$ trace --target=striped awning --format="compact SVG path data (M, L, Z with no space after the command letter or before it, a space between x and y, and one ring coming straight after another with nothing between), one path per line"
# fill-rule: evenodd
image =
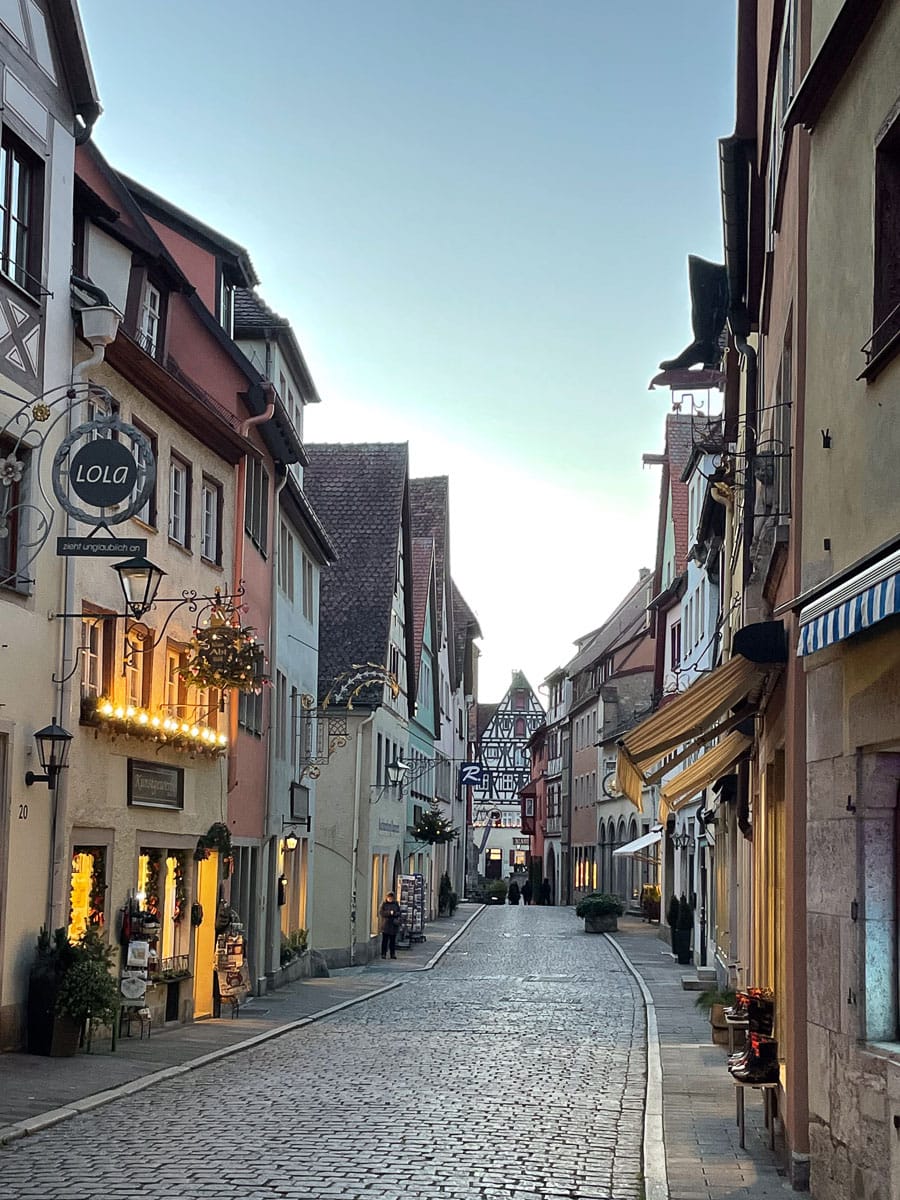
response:
M752 738L734 730L715 745L708 749L695 761L683 770L667 779L660 789L660 821L664 820L668 810L677 811L704 789L729 772L736 762L752 745Z
M748 713L732 716L731 711L759 692L771 666L755 663L738 654L703 677L630 731L618 743L616 785L640 811L642 790L646 785L658 782L679 764L710 742L722 737L748 717Z
M798 656L806 656L855 635L900 611L900 551L897 551L829 591L820 598L801 609Z

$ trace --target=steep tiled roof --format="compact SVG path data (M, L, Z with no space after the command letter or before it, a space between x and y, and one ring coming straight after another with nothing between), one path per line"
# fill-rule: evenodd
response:
M304 489L335 546L338 561L321 576L319 667L319 696L325 695L334 678L355 663L385 663L388 651L392 602L396 579L397 553L407 487L408 453L407 444L313 444L307 447L310 462L304 473Z
M412 545L413 580L412 584L413 630L415 653L414 671L417 687L419 674L428 600L430 592L434 559L434 543L431 538L421 537L413 537Z
M300 347L289 320L274 312L255 291L247 288L236 288L234 295L234 336L237 341L246 339L253 340L265 337L276 337L301 390L302 389L304 403L318 403L320 398Z
M646 612L652 589L652 578L649 571L645 571L586 646L567 664L566 673L571 677L588 666L593 664L615 647L638 634L646 625Z
M437 623L438 639L442 638L444 631L443 594L450 571L448 538L449 530L449 479L445 476L414 478L410 480L410 505L413 536L434 538L435 552L437 601ZM448 629L448 642L452 640L452 634Z
M269 308L255 292L246 288L236 288L234 295L234 331L256 329L290 328L290 322Z
M462 683L464 674L466 646L469 637L474 638L483 636L477 619L460 592L452 577L450 583L453 628L454 636L452 650L455 656L456 679L458 683Z

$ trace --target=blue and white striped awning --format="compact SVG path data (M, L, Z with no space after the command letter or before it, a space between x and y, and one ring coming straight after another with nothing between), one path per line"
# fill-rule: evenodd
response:
M897 551L831 590L801 610L798 656L806 656L861 632L890 616L900 612L900 551Z

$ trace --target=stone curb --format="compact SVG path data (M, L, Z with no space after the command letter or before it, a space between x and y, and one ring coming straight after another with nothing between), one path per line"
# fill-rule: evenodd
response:
M434 968L443 956L466 931L487 906L481 904L478 908L459 930L446 942L424 966L416 969L418 972L428 971Z
M643 1144L645 1200L669 1200L669 1193L663 1123L663 1081L658 1026L654 1000L644 980L623 949L610 934L603 934L607 941L614 949L639 986L644 1000L647 1031L647 1074Z
M383 985L367 993L347 1000L318 1012L174 1066L168 1067L31 1118L0 1130L0 1146L6 1145L49 1128L61 1122L121 1098L144 1090L167 1079L174 1078L263 1043L402 986L404 980L400 979Z
M152 1073L81 1099L63 1107L51 1110L0 1130L0 1146L6 1145L49 1128L61 1122L107 1104L117 1099L134 1094L165 1080L179 1076L273 1039L402 986L406 979L398 979L321 1011L187 1061ZM410 974L433 969L447 951L467 930L484 909L483 904L436 953L423 967L415 968Z

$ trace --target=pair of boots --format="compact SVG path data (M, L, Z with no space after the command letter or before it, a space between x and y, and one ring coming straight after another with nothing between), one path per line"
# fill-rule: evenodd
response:
M779 1069L777 1051L777 1041L770 1037L756 1033L750 1033L744 1050L729 1059L728 1069L736 1080L741 1083L751 1085L777 1082L779 1077Z

